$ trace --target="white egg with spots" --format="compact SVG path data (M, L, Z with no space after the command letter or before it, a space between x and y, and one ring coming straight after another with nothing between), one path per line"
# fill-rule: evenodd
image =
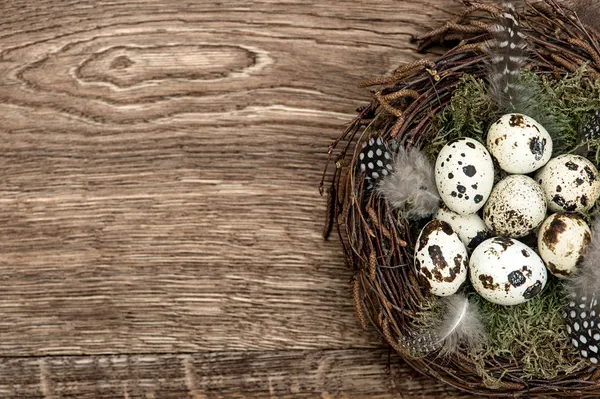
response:
M448 296L456 293L467 277L468 261L467 250L459 237L448 223L434 219L424 226L417 240L414 257L415 267L421 283L433 294L439 296Z
M487 227L498 235L517 238L525 236L530 233L544 221L547 209L545 197L541 187L530 177L523 175L510 175L496 184L483 210L483 218Z
M468 250L472 250L489 237L489 231L484 222L477 214L473 214L461 215L450 210L445 207L441 207L434 216L434 218L448 223L457 234Z
M550 210L556 212L583 212L589 210L594 204L600 195L600 177L596 168L592 162L582 156L571 154L564 154L550 160L547 165L536 174L535 178L542 188Z
M491 156L484 146L475 140L468 138L459 138L448 143L443 147L437 158L435 166L435 180L441 199L450 210L463 215L476 213L483 205L489 196L492 189L494 178L494 168Z
M516 305L526 302L540 293L547 283L547 270L541 258L530 247L512 238L494 237L483 242L472 253L469 264L470 280L475 290L486 300L501 305Z
M591 242L591 231L589 227L581 217L571 213L555 213L548 217L542 224L538 233L538 251L541 257L544 261L549 271L554 275L560 278L566 278L572 275L577 271L577 267L583 260L583 252L588 244Z
M551 158L553 147L552 140L546 129L533 119L525 115L514 113L505 115L491 125L488 131L486 146L501 168L508 173L517 174L526 174L537 170L546 164Z

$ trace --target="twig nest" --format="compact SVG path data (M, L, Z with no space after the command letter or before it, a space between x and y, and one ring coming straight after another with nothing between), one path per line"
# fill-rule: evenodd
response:
M477 247L482 242L489 237L490 233L483 220L476 214L461 215L452 211L445 207L441 207L434 216L434 218L448 223L457 234L467 249L471 251Z
M456 293L467 277L468 255L465 246L449 224L440 220L434 219L425 225L418 238L415 250L414 263L422 283L433 294L439 296L448 296Z
M575 395L600 393L600 385L594 384L600 370L583 361L570 347L565 335L568 330L581 356L596 364L600 359L600 238L600 221L597 216L592 230L592 241L586 248L583 262L569 281L554 279L547 285L549 272L539 254L515 239L537 229L546 217L546 201L558 200L559 212L566 212L560 202L576 209L587 201L585 220L598 215L593 195L576 193L573 206L563 195L562 179L548 184L547 193L527 176L544 173L557 155L578 151L586 156L598 151L600 118L588 119L598 106L600 68L597 30L585 26L577 15L557 1L528 2L525 9L468 2L466 13L423 36L422 49L458 41L458 45L435 60L424 59L400 66L389 76L370 79L362 85L372 87L374 96L328 150L328 172L332 173L325 236L335 227L343 244L345 260L353 270L352 291L359 320L364 327L368 322L403 358L425 357L408 363L418 371L480 396ZM459 225L433 220L418 237L413 234L437 212L443 201L455 215L467 216L478 213L487 227L515 236L485 240L471 252L471 270ZM451 326L462 326L470 299L479 308L486 342L483 350L439 327L442 319L452 321ZM377 149L359 147L372 137L378 137L393 150L393 166L387 167L384 159L376 159ZM507 116L489 131L489 143L499 162L486 148L488 132L480 127L491 126L499 119L498 110L520 114ZM478 293L458 288L466 283L465 273L469 274ZM501 176L513 175L494 188L494 165ZM524 115L542 124L555 142ZM562 301L564 291L572 295L572 303ZM527 306L497 306L521 303L535 297ZM447 352L440 348L442 342L453 349ZM428 157L441 154L433 165ZM459 306L442 305L454 299ZM571 178L569 185L581 177L579 173ZM511 133L502 134L500 123ZM450 308L460 309L452 318ZM434 299L433 294L449 296ZM408 264L415 269L396 266Z
M450 210L462 215L475 213L482 207L489 196L493 186L494 176L494 170L492 158L486 148L476 140L469 138L460 138L446 144L439 153L435 166L435 179L439 194L442 200Z
M522 114L512 113L503 116L490 126L486 142L488 148L502 170L514 174L526 174L537 170L547 163L551 158L553 147L551 136L544 127L532 118Z
M483 218L487 227L498 235L517 238L525 236L530 233L544 221L546 214L546 203L542 189L532 178L522 175L510 175L496 184L483 210Z
M564 154L550 160L547 165L538 172L535 178L542 188L550 210L554 212L584 212L590 209L594 205L600 194L600 182L597 169L592 162L582 156L571 154Z
M501 305L515 305L523 303L531 299L541 292L547 282L547 271L541 258L528 246L512 238L495 237L485 241L478 246L472 254L469 265L471 282L474 288L482 297L491 302Z
M591 241L591 231L589 227L582 218L574 214L566 213L555 213L548 217L541 225L538 235L538 250L548 269L552 274L560 278L566 278L573 274L578 269L575 267L582 263L583 259L583 252L585 248Z

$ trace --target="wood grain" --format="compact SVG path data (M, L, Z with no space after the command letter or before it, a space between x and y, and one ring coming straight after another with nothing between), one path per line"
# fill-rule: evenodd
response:
M69 397L82 399L143 398L187 398L191 399L264 397L295 398L322 397L382 398L397 397L426 398L446 396L450 391L444 387L432 386L423 392L420 380L411 378L411 371L399 364L397 356L392 356L390 365L406 376L401 380L389 378L388 350L373 350L222 352L188 355L167 354L163 355L64 356L45 358L15 358L4 361L0 367L0 393L1 397L20 398ZM454 398L465 398L470 396L462 395Z
M401 63L419 58L409 40L412 35L434 25L454 3L434 0L309 2L261 1L43 1L0 1L0 300L1 391L13 397L158 397L192 391L198 396L361 396L394 395L379 340L357 326L347 284L351 274L344 268L338 243L320 239L326 199L318 197L317 184L328 146L370 94L355 85L365 78L389 73ZM418 378L404 392L406 397L453 392Z

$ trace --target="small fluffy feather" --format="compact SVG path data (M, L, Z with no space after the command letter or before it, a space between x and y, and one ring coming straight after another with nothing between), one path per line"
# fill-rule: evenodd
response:
M503 3L504 10L500 23L494 26L493 40L487 45L491 60L488 66L488 77L490 89L490 95L500 110L504 112L518 112L516 102L522 90L519 80L520 73L527 61L525 36L521 30L513 4Z
M434 324L428 328L418 328L408 332L400 341L401 347L412 357L422 357L434 351L439 350L442 357L456 352L460 345L473 348L482 346L485 342L486 336L479 309L475 303L469 301L466 295L458 293L451 296L440 299L442 316L434 319Z
M600 298L600 217L597 217L592 226L592 239L590 244L586 248L583 255L584 259L579 269L579 273L570 279L568 286L569 293L574 294L578 297L590 296L594 294Z
M394 207L400 209L407 207L407 217L412 218L420 218L429 216L436 212L439 208L440 202L440 197L436 185L434 175L434 166L426 157L423 153L415 149L408 151L401 147L394 159L394 169L392 173L382 179L376 188L378 193L384 197Z

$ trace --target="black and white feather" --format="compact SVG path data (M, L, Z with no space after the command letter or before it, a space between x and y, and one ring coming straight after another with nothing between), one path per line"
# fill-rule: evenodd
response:
M488 45L488 50L491 60L488 67L488 75L491 97L502 112L519 112L517 102L523 89L519 82L521 71L527 62L526 51L527 46L525 36L522 31L513 5L506 2L503 6L504 10L500 22L494 26L493 38Z
M393 171L379 182L376 188L378 193L384 197L394 208L405 210L408 218L420 218L432 215L440 208L440 198L435 181L434 166L421 151L413 148L410 152L401 147L394 157Z
M597 218L592 227L592 241L585 249L579 273L569 281L567 286L568 302L563 313L565 320L567 332L573 345L581 356L587 359L594 364L598 364L600 357L600 308L599 304L600 296L600 218Z
M600 139L600 110L596 110L590 119L578 125L578 136L577 138L575 154L580 155L587 158L590 152L590 142L596 141Z
M409 357L422 357L439 350L441 355L448 355L457 351L460 346L474 348L482 346L486 340L486 335L484 326L478 306L460 292L451 296L441 298L440 308L441 317L434 318L433 325L427 328L418 327L405 331L399 342L400 346Z
M361 171L365 173L368 180L375 181L390 174L393 170L393 157L385 144L381 138L372 138L363 144L362 149L359 155L360 167Z
M581 124L578 129L579 133L580 141L585 142L600 139L600 110L597 110L593 115L591 119L590 119L585 123Z

